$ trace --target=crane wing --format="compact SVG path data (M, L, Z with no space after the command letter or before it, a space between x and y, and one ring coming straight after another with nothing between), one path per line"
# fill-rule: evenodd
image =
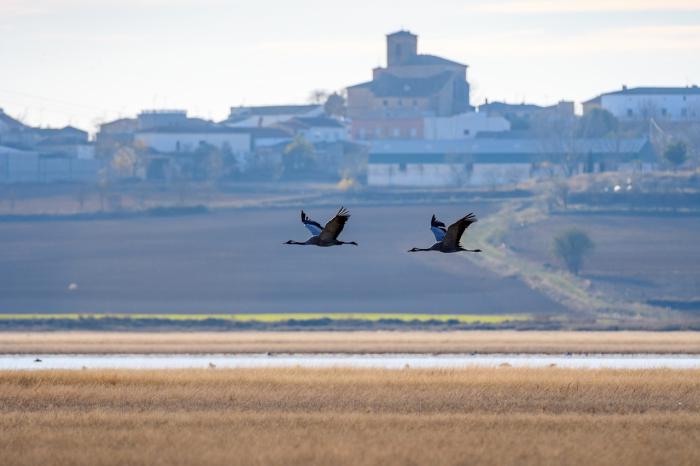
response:
M437 219L434 213L431 220L431 230L434 234L435 238L438 242L442 241L445 236L447 232L445 224Z
M321 225L317 222L310 219L302 209L301 214L301 220L305 227L310 231L313 236L317 236L320 235L323 229Z
M349 212L343 207L341 207L338 212L333 219L326 224L319 236L320 240L323 242L331 241L337 239L337 238L343 230L345 224L350 216Z
M461 238L464 232L471 224L476 222L477 220L473 213L469 213L469 214L460 219L449 227L445 236L442 242L447 246L456 248L460 243Z

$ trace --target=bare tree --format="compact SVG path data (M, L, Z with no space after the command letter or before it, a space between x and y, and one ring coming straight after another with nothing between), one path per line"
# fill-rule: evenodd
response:
M106 168L101 168L98 173L98 181L97 185L98 189L100 204L100 211L104 211L104 205L105 199L107 195L109 187L109 174Z
M577 172L581 161L581 155L577 146L578 141L576 137L576 122L575 118L570 118L558 117L547 114L543 114L533 121L533 130L537 139L540 153L543 158L555 165L559 165L566 176L571 176Z
M638 105L637 109L640 114L645 121L650 119L657 118L659 113L659 109L657 104L653 100L649 99L643 99Z
M314 89L309 93L308 101L313 104L322 105L326 101L329 96L329 92L325 90L319 89Z
M462 187L467 185L471 174L468 165L463 162L463 158L458 154L446 154L445 162L450 169L450 174L455 186Z
M17 196L16 192L14 188L9 189L9 196L10 212L14 212L16 204Z
M75 194L78 205L79 211L83 211L84 207L84 204L87 198L87 192L84 185L80 185L78 189Z
M570 190L568 183L564 180L559 179L550 184L547 192L550 210L555 207L560 207L564 209L568 209L568 198Z

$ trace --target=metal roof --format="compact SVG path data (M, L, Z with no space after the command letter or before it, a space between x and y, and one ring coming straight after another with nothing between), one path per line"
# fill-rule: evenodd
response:
M230 112L232 116L254 116L277 115L297 115L307 113L321 108L323 105L315 104L304 104L300 105L280 105L258 106L253 106L231 107Z
M641 151L647 143L647 139L643 138L619 139L600 139L591 139L562 140L554 139L482 139L448 140L385 140L372 142L370 149L370 154L498 154L540 154L570 152L574 151L578 153L636 153Z
M433 95L441 90L453 76L452 72L447 71L428 78L400 78L387 73L382 74L372 81L366 82L349 87L351 88L369 88L376 97L425 97Z
M479 106L479 111L510 111L532 111L545 109L546 107L541 106L534 104L523 103L517 104L511 104L504 102L495 101L493 102L486 103Z
M603 96L620 95L700 95L700 88L696 85L690 85L692 86L680 87L639 87L631 88L623 87L621 90L604 93L593 98L583 102L585 104L594 103L598 103Z
M426 54L418 54L408 58L397 65L397 66L412 65L455 65L463 67L467 67L467 65L438 56Z
M649 152L649 144L646 138L635 138L633 139L580 139L574 140L500 139L448 140L431 141L427 140L402 140L376 141L371 144L369 151L369 163L379 164L396 163L529 163L554 156L570 153L583 155L589 154L597 158L608 156L619 156L623 158L634 158L640 156L647 156Z
M325 117L297 117L292 120L298 121L308 127L325 127L344 128L343 124L337 120L333 118Z
M647 87L625 88L621 90L602 94L603 95L681 95L700 94L700 88L696 85L685 87Z
M138 134L153 133L171 133L194 134L234 133L243 134L249 134L251 131L241 131L248 128L234 128L226 126L203 122L190 123L150 128L137 131Z
M369 158L369 164L439 164L445 163L454 164L479 163L494 163L527 164L532 163L532 156L525 154L441 154L426 153L424 154L419 153L413 154L378 154L370 153Z

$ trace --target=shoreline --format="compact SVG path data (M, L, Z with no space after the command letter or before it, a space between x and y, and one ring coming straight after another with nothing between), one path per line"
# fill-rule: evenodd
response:
M487 354L368 353L364 354L330 353L318 353L294 354L286 353L224 354L186 354L154 353L145 354L0 354L0 371L95 370L191 370L206 369L227 370L250 369L280 369L291 368L318 369L331 368L355 370L359 369L380 370L463 370L473 368L511 368L525 370L540 369L597 370L628 370L637 371L660 370L700 370L700 356L696 354L680 353L659 354L645 353L616 354L586 353L546 354L501 353Z
M700 332L677 331L672 332L624 331L487 331L474 330L437 332L425 331L305 331L283 332L278 331L214 332L105 332L83 331L33 332L1 332L0 354L183 354L350 354L354 355L373 354L531 354L553 355L558 354L700 354Z

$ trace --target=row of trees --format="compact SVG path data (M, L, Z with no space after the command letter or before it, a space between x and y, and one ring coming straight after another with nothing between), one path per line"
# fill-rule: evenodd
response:
M194 180L208 180L217 179L235 174L239 164L236 156L226 147L221 148L207 143L200 143L196 150L190 154L177 155L172 157L173 162L170 168L173 172L172 176ZM111 160L111 168L120 176L128 178L141 177L146 177L151 159L146 148L136 143L120 146L115 152Z
M626 123L624 127L611 113L603 109L595 108L580 117L566 117L545 113L531 120L516 119L515 123L530 131L541 142L543 153L556 153L567 147L570 149L557 161L564 169L565 175L570 176L583 164L585 170L590 164L584 154L580 154L574 146L577 139L615 139L625 137L650 137L663 162L675 170L687 161L692 147L688 145L688 133L676 128L661 130L657 125L653 126L661 135L655 137L650 125L637 123Z
M234 154L229 149L202 143L193 151L188 153L156 154L134 144L125 144L116 148L110 162L108 178L158 179L176 182L217 182L223 180L233 180L243 176L249 179L271 179L309 177L348 176L355 178L362 175L366 169L366 147L348 142L329 143L318 147L305 138L302 134L298 134L286 145L260 148L253 153L245 154Z

